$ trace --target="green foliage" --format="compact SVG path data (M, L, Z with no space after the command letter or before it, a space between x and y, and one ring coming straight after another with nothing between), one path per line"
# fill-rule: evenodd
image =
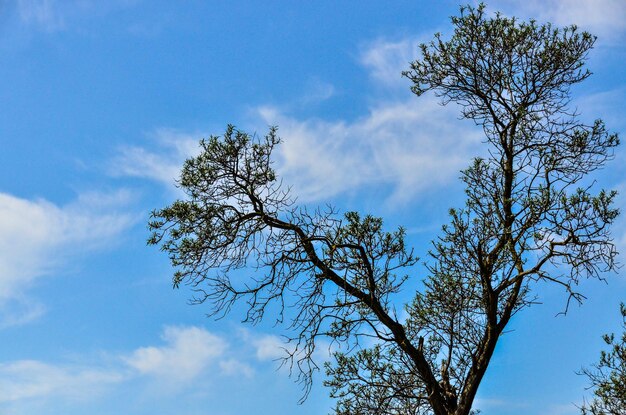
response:
M595 397L591 403L584 405L581 411L583 415L621 415L626 413L626 306L621 303L622 327L624 330L621 337L616 339L614 334L603 336L603 340L610 349L607 351L601 351L600 359L593 369L584 369L583 374L587 375L591 382Z
M573 26L561 29L500 16L488 18L483 7L462 7L460 16L452 18L454 32L448 41L437 33L434 41L421 47L422 55L406 73L417 95L432 91L444 101L460 104L462 115L483 127L489 156L476 159L462 174L467 199L464 206L450 210L450 220L431 247L425 275L415 275L416 258L406 245L404 229L385 232L382 219L350 211L341 217L333 208L311 210L296 206L272 168L272 153L280 141L274 128L262 139L229 126L223 136L201 141L202 154L185 162L179 184L187 197L152 213L150 244L162 246L176 269L173 285L190 284L197 294L196 301L208 303L214 315L227 314L235 302L246 304L245 321L258 322L270 311L277 322L285 321L293 347L285 359L308 390L317 366L312 357L319 337L326 337L343 348L326 367L331 394L338 399L336 414L382 415L387 414L468 415L497 343L513 315L534 302L542 281L564 287L569 299L581 300L582 294L574 290L581 278L603 278L603 272L614 269L616 253L609 230L619 211L613 207L615 191L593 192L583 179L610 160L619 141L599 120L586 126L569 107L570 87L590 76L583 64L595 38ZM397 297L408 277L421 279L424 287L405 305Z
M150 245L159 245L169 256L175 271L173 283L176 288L183 282L192 285L196 293L195 301L211 304L210 314L221 315L228 312L235 301L244 300L249 307L244 321L259 322L265 315L266 309L273 303L277 308L276 322L283 322L285 310L297 310L290 314L295 350L288 356L289 364L297 366L300 378L307 388L316 365L311 359L317 336L327 336L338 341L356 342L363 333L360 328L376 320L376 313L392 313L388 299L391 294L398 292L407 275L396 273L415 264L417 260L405 245L405 231L401 228L394 232L384 232L382 219L349 211L340 219L333 209L310 211L294 207L287 191L282 189L272 167L271 152L280 141L274 128L262 140L229 126L222 138L214 137L200 142L203 152L185 163L179 184L188 197L152 213ZM254 269L256 275L243 282L230 276L239 269Z

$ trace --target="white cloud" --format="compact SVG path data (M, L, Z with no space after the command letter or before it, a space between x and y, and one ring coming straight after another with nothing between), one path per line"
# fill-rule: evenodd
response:
M38 316L43 310L42 306L26 295L27 291L38 278L50 274L61 266L68 259L92 249L105 247L134 221L128 214L116 212L117 205L126 203L130 196L127 192L122 191L112 195L103 195L95 193L81 195L75 202L61 207L43 199L33 200L24 199L0 192L0 326L20 324Z
M418 44L425 42L416 38L405 38L395 41L389 41L384 39L380 39L368 44L364 47L360 57L360 61L369 71L372 78L376 81L381 83L385 86L400 86L408 88L409 82L401 76L402 71L408 70L411 62L415 61L418 57Z
M312 79L307 82L305 92L299 103L303 105L320 103L329 99L334 96L336 92L335 88L332 84L322 81L318 79Z
M225 338L198 327L167 326L162 333L163 345L141 347L127 354L112 355L99 352L97 360L81 358L81 364L68 363L54 364L33 360L22 360L0 363L0 413L15 406L35 401L44 405L71 401L90 402L108 393L115 393L115 386L125 389L141 385L138 380L146 376L167 387L168 394L182 394L187 388L177 388L172 386L188 386L190 381L202 376L205 379L218 379L224 376L241 376L248 378L254 377L254 369L247 361L250 344L246 343L233 351ZM163 394L164 388L149 389L145 391L149 394Z
M64 27L64 19L60 12L55 0L17 0L18 12L21 19L28 24L32 24L40 27L47 31L53 31L61 29Z
M285 357L285 348L286 346L283 340L279 337L275 335L263 335L256 337L249 335L247 335L255 349L257 359L262 361L275 360Z
M626 85L609 90L601 91L578 98L574 103L576 108L580 109L583 117L589 122L599 117L604 120L609 130L614 131L622 131L626 130L626 121L623 116L624 112L623 109L626 103Z
M194 379L202 373L210 366L216 364L225 373L230 375L240 373L246 376L252 376L252 369L245 363L227 356L228 344L224 339L201 328L195 327L180 327L170 326L165 328L162 338L166 344L162 346L143 347L136 350L129 356L124 359L126 363L140 374L152 376L165 381L182 383Z
M273 106L262 106L253 111L252 125L277 125L283 141L278 150L277 171L286 183L293 186L294 194L302 202L318 201L347 192L357 191L366 186L383 186L390 193L387 201L391 203L404 203L415 198L423 191L436 189L450 182L478 151L482 134L470 122L458 120L458 109L451 105L443 108L433 96L415 97L408 92L408 85L400 91L390 87L402 80L400 73L414 56L412 50L418 42L412 38L389 42L379 40L371 44L362 52L361 62L370 72L375 81L392 92L393 98L372 104L368 113L354 120L299 119ZM198 151L197 140L200 135L192 135L164 129L156 131L155 148L129 147L121 149L120 155L112 162L112 174L148 178L172 186L179 173L184 160Z
M522 2L511 0L500 0L489 4L489 10L499 10L503 7L518 17L531 18L536 18L538 22L551 22L560 26L575 24L584 29L600 37L600 41L608 40L615 41L626 34L626 2L621 0L527 0Z
M175 130L162 128L156 131L153 136L154 148L148 149L136 146L127 146L121 148L118 156L111 162L110 173L115 176L124 176L144 178L154 180L173 188L179 176L181 167L186 159L196 154L199 150L198 141L203 136L199 133L195 134L183 133Z
M478 409L482 410L496 408L508 407L509 403L505 400L496 398L485 398L478 396L474 401L472 406L474 409Z
M442 108L434 98L425 96L418 99L412 98L401 101L386 102L372 108L367 115L354 121L297 120L269 107L259 109L259 114L265 123L278 125L280 135L285 139L279 150L279 161L277 169L286 182L293 185L295 194L302 202L314 201L358 189L364 186L383 185L392 190L388 202L403 203L415 198L422 191L435 189L451 181L478 150L481 135L467 123L457 120L457 109L452 106Z
M82 19L90 17L97 17L105 15L113 11L131 7L141 0L109 0L105 1L93 0L17 0L17 13L22 22L29 26L34 27L49 32L53 32L66 29L73 23Z
M107 385L118 383L124 380L124 376L119 372L98 368L78 367L48 364L32 360L21 360L5 364L0 364L0 404L21 401L27 401L40 398L50 397L77 400L83 400L95 396Z
M231 359L224 360L219 363L219 366L223 374L231 376L236 376L241 375L247 378L252 378L254 375L254 369L249 365L239 360L231 358Z
M287 374L291 373L290 364L282 365L291 353L297 359L305 357L303 349L298 349L295 342L287 342L285 338L269 334L259 334L251 332L247 330L241 330L240 334L245 343L251 345L254 349L257 360L261 362L277 362L281 368L285 370ZM324 339L316 339L316 346L311 358L318 364L331 359L334 352L340 350L341 345L335 342L331 343Z

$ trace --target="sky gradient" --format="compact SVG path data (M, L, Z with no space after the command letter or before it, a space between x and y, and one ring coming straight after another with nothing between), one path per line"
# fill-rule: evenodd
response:
M320 376L307 402L297 405L303 391L274 360L281 354L281 328L271 321L257 326L243 326L241 308L219 321L208 319L202 305L190 306L190 288L171 289L171 268L164 253L146 245L148 213L182 196L174 183L184 159L196 153L199 138L221 134L229 122L249 132L265 133L269 125L277 125L284 141L277 155L277 171L303 204L333 204L341 211L356 210L384 217L388 228L404 225L417 254L425 258L430 242L447 219L447 210L464 202L458 175L474 156L484 153L480 129L459 118L458 107L442 107L431 94L416 98L400 74L417 55L417 45L437 33L450 34L449 16L459 13L457 1L323 1L307 2L87 0L9 0L0 3L0 257L0 415L105 414L215 415L262 414L326 414L333 408ZM626 300L624 270L603 282L585 281L579 287L588 297L582 306L572 306L567 316L554 316L565 308L565 293L547 285L537 287L541 303L517 315L497 349L475 405L485 415L574 414L585 396L587 381L575 372L597 360L602 345L601 334L619 329L619 303ZM488 2L488 11L562 25L574 23L599 37L587 63L595 75L574 88L574 103L586 121L602 117L611 131L626 132L626 3L622 0L502 0ZM620 146L613 161L595 176L599 185L620 190L619 207L626 206L626 146ZM626 253L626 217L622 216L613 230L618 250ZM415 282L424 269L416 268Z

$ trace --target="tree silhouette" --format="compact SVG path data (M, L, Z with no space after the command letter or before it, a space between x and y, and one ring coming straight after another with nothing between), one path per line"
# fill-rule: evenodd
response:
M513 315L533 302L543 281L564 287L569 299L582 300L575 286L582 277L602 278L602 272L614 269L616 253L608 228L619 212L611 206L616 192L602 190L594 195L587 176L610 160L619 137L608 132L601 120L587 126L570 107L570 87L591 75L583 66L596 38L571 26L563 29L501 16L487 17L482 6L461 8L460 15L451 19L455 31L447 41L438 33L432 42L421 46L421 56L405 74L417 96L432 90L445 103L458 103L462 116L483 127L489 157L475 159L462 173L467 199L464 206L450 211L450 220L430 250L426 276L415 275L413 251L405 245L405 229L385 232L382 219L352 212L339 216L333 207L313 210L297 205L274 171L271 154L280 142L275 127L263 138L229 127L223 136L201 141L202 153L186 161L178 184L188 197L153 212L151 244L161 245L175 267L174 284L190 283L198 294L195 300L209 304L214 315L227 314L235 303L244 302L247 322L259 322L269 312L280 322L286 321L293 346L286 358L308 390L317 364L311 359L318 339L325 336L344 346L326 366L331 395L337 399L336 414L471 414L474 399L499 339ZM396 296L407 279L423 279L423 287L408 304L401 304Z

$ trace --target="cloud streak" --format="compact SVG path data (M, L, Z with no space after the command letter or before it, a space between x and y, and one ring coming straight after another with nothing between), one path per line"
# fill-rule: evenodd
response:
M314 202L376 185L391 189L388 199L389 203L405 203L416 198L421 192L435 189L453 180L458 173L479 150L480 133L472 126L457 119L457 110L452 107L441 107L433 97L423 97L418 100L412 98L382 103L370 109L368 114L353 121L327 121L319 119L299 119L282 112L279 108L268 106L259 107L254 112L257 125L277 125L283 142L277 151L277 171L286 183L293 186L293 193L301 202ZM173 189L184 160L198 152L197 136L179 133L160 134L154 148L132 147L121 148L119 156L112 163L111 171L113 175L145 178L159 182Z
M189 381L195 378L213 364L220 364L225 371L231 374L239 370L250 373L246 366L231 359L224 359L228 345L224 339L201 328L195 327L182 327L170 326L165 328L162 337L166 345L143 347L136 350L129 356L123 359L127 365L135 370L140 374L149 376L169 382L181 383Z
M173 190L180 173L183 162L188 158L197 154L199 150L198 144L201 134L184 133L176 130L162 128L157 130L151 137L154 144L150 149L138 146L125 146L120 149L118 155L110 162L109 171L112 176L121 177L126 176L153 180L161 183Z
M92 250L105 247L133 223L132 215L118 212L119 204L126 204L130 196L127 192L122 191L112 195L105 195L94 193L81 195L76 201L64 206L59 206L43 199L31 200L21 198L5 193L0 193L0 327L25 323L35 318L43 312L43 306L27 296L28 291L38 279L56 272L69 259Z
M97 361L79 364L69 363L53 364L35 360L22 360L0 363L0 411L31 402L51 405L61 403L87 403L116 392L116 388L141 387L141 379L147 379L165 387L147 388L146 392L157 397L164 394L177 395L186 393L193 381L201 378L206 381L236 377L252 378L256 372L251 364L268 356L255 356L248 351L258 349L257 340L268 338L248 332L246 337L233 349L225 337L210 332L203 328L194 326L165 326L161 334L162 344L140 347L129 353L113 355L100 353Z
M364 67L368 69L370 77L376 82L386 87L399 87L408 88L409 81L401 76L402 71L409 69L409 64L418 58L418 45L426 41L426 36L422 39L414 38L406 38L395 40L378 39L366 45L363 49L359 61Z
M566 1L558 0L527 0L522 2L511 0L502 0L490 3L490 10L502 10L510 11L514 16L529 18L536 18L540 23L548 21L560 26L564 26L574 24L599 36L601 41L616 42L626 34L626 3L622 0L570 0Z
M124 380L124 374L115 371L99 368L79 367L68 365L54 365L32 360L22 360L0 365L0 404L44 398L53 396L57 398L72 400L84 400L94 397L108 385L118 383Z
M404 80L399 75L414 57L415 39L402 39L397 41L378 40L368 45L359 59L377 84L392 90L392 99L376 100L367 113L353 120L300 119L275 106L260 106L251 111L252 125L277 125L283 142L278 149L276 169L286 183L293 186L294 194L302 202L313 202L379 185L388 192L387 203L402 204L417 198L421 192L439 188L454 179L458 173L479 150L481 134L472 124L458 120L458 110L452 106L442 107L433 96L425 96L417 99L403 88L401 92L392 88ZM172 187L185 158L192 156L198 151L197 141L200 135L193 135L160 128L156 133L154 148L136 147L124 147L112 163L111 174L151 179Z
M324 201L329 198L373 188L386 192L386 204L402 205L442 188L454 180L472 157L482 155L485 149L481 146L482 132L471 123L458 119L459 109L453 105L442 107L436 98L428 94L419 98L408 93L408 82L399 75L417 55L418 36L394 40L379 39L367 44L362 50L358 60L368 72L374 83L382 88L387 95L383 100L374 96L368 112L353 120L331 120L315 118L299 118L290 114L289 109L266 105L257 107L252 112L251 126L277 125L283 142L277 151L276 169L285 182L292 187L294 196L304 203ZM197 152L198 136L162 129L157 131L154 148L132 147L123 148L113 165L116 174L152 179L172 187L184 160ZM573 19L585 15L585 6L577 0L569 11L561 16L562 3L549 2L543 18ZM524 12L532 15L540 9L531 1L522 6ZM589 22L603 21L610 18L602 11L599 17L586 16ZM612 102L622 100L623 91L611 91ZM611 8L625 7L603 0ZM581 104L586 99L593 105L594 97L581 98ZM505 0L501 5L510 4Z
M109 13L131 7L141 0L109 0L105 1L91 0L17 0L16 10L19 19L24 25L50 33L66 30L82 20L89 18L100 17Z
M424 97L419 100L411 99L380 104L363 117L351 122L343 121L301 120L287 115L272 107L259 108L258 113L264 123L278 125L280 134L285 139L279 150L278 171L288 184L293 185L295 195L303 202L316 201L367 187L378 186L391 189L387 202L401 204L416 199L421 192L435 189L451 181L468 162L472 155L479 151L480 136L476 130L456 120L456 110L452 107L442 107L432 98Z
M19 16L24 23L37 26L47 31L53 31L62 29L65 25L64 18L59 12L58 6L54 0L18 0L17 7Z

